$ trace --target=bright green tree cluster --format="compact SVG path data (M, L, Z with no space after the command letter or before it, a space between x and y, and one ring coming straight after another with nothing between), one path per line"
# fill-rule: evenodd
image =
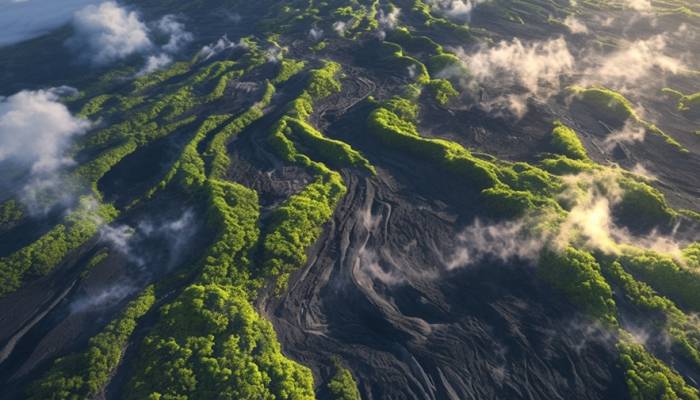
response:
M30 399L41 400L73 400L93 398L103 391L111 376L120 363L128 341L137 325L138 320L148 312L155 302L154 288L150 286L134 300L128 304L120 316L108 325L98 334L90 339L86 351L57 359L51 368L42 379L36 382L31 388Z
M246 294L238 288L214 284L188 286L175 302L163 307L159 324L155 331L145 339L137 375L132 379L126 399L214 399L248 400L270 399L309 400L314 398L313 381L310 370L284 357L277 341L271 324L260 317L249 303Z

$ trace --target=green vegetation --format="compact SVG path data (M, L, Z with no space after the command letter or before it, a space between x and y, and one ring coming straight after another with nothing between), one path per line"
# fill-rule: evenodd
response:
M424 64L415 58L405 55L401 46L395 43L382 41L383 42L368 42L360 52L358 56L359 61L387 74L410 78L413 81L422 84L426 84L431 80L427 69Z
M552 139L551 144L554 149L559 153L574 160L580 160L584 161L588 160L588 156L586 150L581 141L578 137L575 131L558 121L554 122L554 128L552 132Z
M662 88L661 92L672 99L677 102L677 108L679 111L692 112L696 112L700 111L700 92L692 94L686 95L680 91L669 88Z
M662 325L673 342L674 348L695 365L700 366L700 327L694 318L689 317L676 307L674 303L667 298L658 295L649 285L635 280L633 276L624 270L622 266L617 260L613 262L605 264L604 273L611 283L621 287L626 299L630 302L646 311L652 321L654 316L662 315L658 324Z
M86 351L57 359L51 368L42 379L36 382L31 389L29 399L44 400L67 400L92 398L98 395L103 391L111 376L120 363L128 341L137 325L137 321L146 314L155 302L154 287L149 287L137 298L128 304L120 316L104 328L102 332L90 339Z
M541 256L538 269L540 276L555 287L565 293L575 303L579 305L589 314L611 326L616 326L616 308L611 289L601 273L601 267L592 255L584 251L568 247L560 253L553 251L545 251Z
M675 140L653 124L642 119L634 109L631 102L619 93L609 89L601 87L597 87L583 88L578 86L574 86L569 88L574 95L594 110L598 115L615 123L621 125L629 120L642 126L648 131L663 138L666 143L675 147L682 152L688 152L688 150Z
M165 69L156 71L140 77L133 81L133 86L135 91L143 91L162 83L169 79L186 74L190 71L191 65L189 62L178 62Z
M620 359L627 376L627 385L630 391L631 398L635 400L652 400L656 399L683 400L696 400L700 398L696 389L686 384L682 377L668 367L662 362L648 353L642 345L634 343L629 339L620 341L617 346L620 355Z
M291 197L275 210L270 219L268 230L263 243L264 255L263 269L268 276L280 276L280 285L285 286L287 275L306 263L306 249L318 239L322 232L322 227L331 217L336 205L345 193L346 189L339 174L326 170L324 175L309 185L300 193Z
M95 234L100 226L116 216L116 211L112 206L98 204L92 197L85 197L81 199L79 207L68 216L65 223L56 226L36 241L5 258L0 259L0 298L16 290L27 280L31 278L46 275L50 272L72 251L79 247Z
M287 59L282 59L279 64L279 70L277 76L273 79L272 83L276 85L286 81L293 76L302 71L306 64L304 61L299 61Z
M700 275L695 271L682 266L670 257L650 251L634 251L622 256L619 261L625 269L631 271L635 277L647 283L653 288L682 306L694 311L700 311L700 297L696 294L700 293Z
M418 135L414 125L418 120L419 108L417 103L413 101L397 96L385 101L382 105L383 107L400 117L398 123L401 124L403 130L409 131L413 134ZM406 124L402 122L406 120Z
M683 96L679 101L678 105L678 109L682 111L687 111L696 112L700 111L700 92L692 94Z
M683 250L683 260L690 269L696 269L700 270L700 242L693 242L684 249Z
M342 366L338 360L334 360L334 365L336 369L336 373L328 383L328 388L331 395L334 400L361 400L360 394L357 388L357 385L350 371Z
M215 242L208 251L203 260L199 281L206 284L211 283L233 285L246 288L251 298L255 293L255 289L261 286L261 282L252 282L250 270L251 262L248 255L249 250L258 242L260 234L258 224L260 214L258 197L255 191L238 184L214 179L209 179L207 183L207 189L210 206L208 213L209 225L217 230L217 237Z
M313 101L323 98L341 90L341 84L337 79L337 75L341 72L341 68L339 64L332 62L326 61L322 68L316 69L310 71L307 89L296 99L290 105L289 115L294 116L302 120L306 120L311 114L313 110Z
M0 205L0 231L4 230L8 228L17 222L23 217L23 213L22 209L18 203L14 200L8 200L1 204Z
M107 258L109 254L107 250L103 249L93 256L90 259L86 265L85 268L81 274L81 278L85 278L90 272L94 268Z
M429 81L426 85L426 87L438 103L442 105L446 105L450 98L458 96L460 92L457 92L449 81L444 79L434 79Z
M247 295L238 288L213 284L202 285L196 284L186 288L174 302L163 307L159 324L144 342L137 374L132 380L126 395L126 399L213 399L249 400L270 399L309 400L314 398L312 375L308 369L285 358L282 353L271 324L260 317L249 303Z
M627 119L640 120L630 101L619 93L609 89L601 87L584 88L575 86L570 89L576 96L592 108L603 117L611 119L618 123L624 123Z
M103 105L114 97L110 95L100 95L93 98L86 103L78 114L82 118L87 118L102 111Z
M669 207L663 195L657 190L645 183L641 182L637 182L630 179L624 179L620 182L624 193L620 202L616 208L616 214L629 226L644 229L650 229L656 226L668 226L676 219L677 213ZM638 218L641 214L645 218Z
M227 115L211 116L204 121L160 186L164 188L174 177L184 191L202 194L209 204L208 224L219 233L201 263L199 277L175 301L162 309L161 319L142 345L137 372L131 382L128 398L253 399L267 398L310 399L314 396L312 378L309 370L287 359L282 355L271 326L256 313L250 304L259 288L270 278L277 279L278 285L285 284L287 275L305 263L305 251L320 235L322 226L330 217L345 188L340 175L299 152L281 129L271 137L272 143L282 143L278 148L288 161L300 163L318 175L315 181L274 210L264 225L265 236L260 238L258 198L256 192L235 183L220 180L230 163L225 147L228 140L258 118L274 92L274 87L269 85L264 97L260 103L233 120ZM313 101L338 91L341 85L336 79L341 67L334 63L325 63L323 68L311 71L307 89L290 105L290 114L303 119L283 116L278 125L283 128L293 126L294 134L310 148L317 148L325 156L365 168L371 167L362 156L345 144L325 138L303 120L313 111ZM263 259L259 268L254 268L248 254L260 244ZM203 157L199 153L200 142L211 136ZM206 174L206 159L210 165L210 174ZM294 73L281 73L285 79Z
M481 193L492 215L502 218L514 217L522 214L527 210L543 206L558 209L560 208L550 199L558 184L557 179L545 171L523 163L509 164L503 163L499 164L476 157L459 144L440 139L421 137L417 131L414 124L383 107L379 107L370 114L368 122L370 132L378 137L384 144L435 164L444 170L464 180L466 184Z
M449 170L465 177L476 187L480 189L485 189L496 185L498 181L495 169L490 163L473 157L467 150L456 144L439 139L429 139L420 137L412 124L400 118L389 110L382 108L378 108L370 114L368 122L370 131L376 135L385 143L413 154L439 163Z
M209 246L201 259L168 277L167 290L148 288L80 352L57 360L46 375L32 387L32 398L71 399L99 397L119 365L130 337L145 335L135 354L124 396L135 399L314 399L312 371L284 357L272 327L254 308L259 294L283 290L291 274L306 265L309 248L318 241L347 190L342 174L376 174L374 165L348 143L327 136L311 122L324 119L314 113L315 102L342 91L343 66L324 57L350 62L345 53L356 39L362 49L349 52L363 68L345 68L354 77L382 77L368 101L359 103L356 116L370 108L366 131L388 152L402 152L408 162L417 159L467 193L476 215L501 219L525 216L533 230L556 229L573 207L566 188L585 194L594 189L615 198L614 220L632 228L670 227L678 217L659 191L622 173L612 173L616 197L596 178L612 169L594 163L574 130L557 121L552 129L549 153L537 155L538 163L508 162L420 132L420 103L445 105L458 95L456 82L469 73L455 54L448 53L437 40L446 40L445 45L467 44L486 31L464 27L433 15L431 6L424 0L357 0L321 2L294 0L277 7L256 5L264 33L245 39L246 50L217 55L212 63L201 56L134 79L134 68L100 79L100 86L112 82L113 92L88 90L69 103L84 118L100 119L106 126L79 138L72 152L81 165L71 169L65 181L81 193L92 192L70 216L33 243L0 261L0 297L14 291L29 279L47 274L63 261L89 254L82 277L107 258L108 252L82 246L119 213L112 205L102 204L97 183L116 165L157 139L171 136L180 154L155 185L139 193L127 209L167 188L165 195L192 202L206 210ZM618 351L634 399L698 399L697 391L684 382L681 376L638 344L618 324L618 305L643 310L671 340L673 353L700 367L700 326L691 312L700 311L700 244L689 245L677 258L616 243L608 253L584 242L575 231L567 244L550 237L538 261L539 276L619 337ZM227 151L235 136L246 130L257 135L260 127L268 140L254 143L277 154L273 164L298 165L310 175L307 185L285 199L262 207L256 191L228 180L232 162ZM573 88L574 95L602 118L620 126L633 122L684 151L680 144L636 113L630 100L608 88ZM567 8L556 4L534 4L518 0L508 3L498 2L482 6L503 9L502 17L518 23L552 20ZM335 399L361 399L353 374L335 360L335 370L325 389ZM237 80L266 82L263 96L247 109L238 109L227 98ZM300 38L308 39L308 27L323 29L325 39L316 43L305 60L285 59L287 54L300 54ZM13 200L0 205L0 230L22 219L23 210ZM377 22L379 9L385 12L401 6L400 25L390 30ZM678 99L680 110L697 110L700 96L668 91ZM144 331L134 335L137 324L157 301L164 306ZM276 102L299 89L306 79L306 87L288 105L278 108ZM192 5L172 2L173 12ZM387 36L377 41L377 28ZM433 106L430 113L447 111ZM273 102L276 86L282 91ZM488 42L498 37L483 34Z
M374 167L361 154L346 143L341 141L326 138L318 131L306 123L294 118L285 118L284 123L288 128L287 132L300 141L304 146L312 150L315 155L323 162L333 167L337 167L352 166L361 169L363 169L372 174L376 173Z
M257 103L226 126L214 136L204 156L211 159L211 175L215 177L220 177L224 175L230 164L230 160L226 151L226 145L231 138L241 132L252 123L263 116L263 109L268 106L275 91L275 87L268 82L262 99Z
M555 175L574 175L583 172L589 171L595 167L595 165L588 161L578 160L571 159L565 156L557 156L546 158L540 161L541 168Z

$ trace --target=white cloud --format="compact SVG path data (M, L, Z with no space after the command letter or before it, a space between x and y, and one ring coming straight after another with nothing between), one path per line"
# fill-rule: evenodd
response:
M70 311L73 313L80 313L92 311L96 309L112 307L116 305L138 290L135 286L125 282L116 284L102 289L95 294L82 296L75 300L70 306Z
M58 90L40 90L38 91L23 91L4 99L0 99L0 161L7 159L29 165L33 173L37 174L53 172L62 166L72 163L71 159L65 155L65 151L72 137L84 133L90 125L87 121L74 117L66 107L59 101Z
M469 19L474 8L479 4L484 3L489 0L428 0L427 3L431 5L431 8L439 14L454 18L465 20L469 20Z
M69 22L75 11L89 4L96 4L99 0L27 0L23 1L7 0L0 0L0 46L8 45L42 35Z
M220 38L214 43L207 45L203 46L201 50L199 51L198 56L203 62L214 56L226 50L231 49L247 49L248 45L242 40L238 42L233 42L225 35Z
M108 1L97 5L90 5L76 12L73 19L75 34L69 41L69 45L79 51L87 59L96 64L102 65L125 58L136 53L145 53L152 50L153 45L148 35L148 30L146 26L140 19L136 12L126 10L113 1Z
M589 32L587 27L582 21L570 15L565 18L563 22L567 27L571 33L576 34L585 34Z
M637 11L643 12L652 10L652 5L650 0L622 0L622 4L627 7Z
M546 248L562 250L570 245L580 248L599 251L609 254L621 254L627 245L671 255L678 258L685 244L675 238L675 230L668 234L662 234L655 230L640 236L632 234L629 230L616 224L613 215L613 211L623 198L624 191L620 184L620 173L616 170L605 170L592 173L584 173L564 177L564 189L560 196L561 201L570 205L570 211L563 217L556 213L537 211L516 220L489 224L476 220L457 237L449 254L442 257L446 270L472 265L487 259L498 260L505 263L516 260L536 262L542 250Z
M161 69L172 63L172 58L168 55L164 53L149 56L146 60L146 63L142 69L137 73L137 76L142 76Z
M522 85L533 93L539 91L542 85L549 85L558 86L560 77L571 72L574 66L574 59L569 51L566 41L562 38L555 39L544 42L523 43L517 38L510 42L503 41L491 48L483 48L476 53L468 56L466 61L471 73L481 81L502 81L504 77L507 82Z
M481 105L487 108L505 108L520 118L526 110L526 100L531 97L546 99L560 91L562 77L571 75L575 67L575 60L570 52L566 41L562 38L528 43L524 43L516 38L509 42L503 41L492 47L483 47L473 54L466 54L462 51L458 54L473 77L479 84L503 93ZM519 93L513 89L520 89Z
M391 30L395 29L398 23L399 18L401 11L399 8L392 8L390 12L386 13L381 8L377 14L377 20L380 26L384 30Z
M173 15L169 14L161 18L156 24L156 28L159 32L168 36L168 42L162 46L162 50L168 53L175 53L179 51L194 39L193 35L189 32L185 30L185 25L177 20L177 18Z
M543 246L541 238L532 234L528 229L533 225L525 219L491 224L486 224L477 219L457 237L454 244L456 250L442 261L448 270L475 263L488 258L506 262L518 259L532 261L536 260Z
M195 216L191 210L187 209L176 219L155 221L151 219L142 220L134 227L122 224L108 225L101 228L100 237L103 242L109 243L112 248L122 255L130 262L139 267L157 263L159 267L163 266L169 268L179 261L183 252L187 251L189 242L196 230ZM145 243L149 240L159 240L167 250L167 254L163 255L153 253L152 247Z
M348 23L341 21L336 21L333 25L333 30L340 36L344 36L346 32Z
M610 132L603 143L606 150L609 151L613 149L617 143L626 143L643 142L646 135L646 131L644 127L638 124L627 121L621 129Z
M649 38L623 44L621 48L611 54L594 57L597 61L594 66L585 71L588 80L592 83L601 83L615 88L622 89L629 86L638 87L645 84L649 77L654 76L653 82L659 82L668 74L677 74L686 72L689 68L683 61L667 55L669 39L667 35L661 34Z
M100 233L100 240L106 243L109 243L112 248L124 256L131 262L141 267L145 262L144 258L140 256L132 243L136 235L136 231L131 227L127 225L106 225L101 228Z
M321 29L315 28L311 28L309 31L309 37L312 41L316 42L322 39L324 35L324 31Z

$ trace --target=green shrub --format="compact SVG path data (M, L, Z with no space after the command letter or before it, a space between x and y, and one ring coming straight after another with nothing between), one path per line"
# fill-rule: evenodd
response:
M468 76L468 72L458 57L450 53L442 53L430 57L430 58L427 62L426 66L431 76L437 76L447 70L453 68L460 72L461 75Z
M556 151L561 154L575 160L588 160L588 156L586 150L581 141L578 137L575 131L558 121L554 122L554 128L552 132L552 139L551 144Z
M276 85L282 83L286 81L291 77L302 71L305 66L305 61L299 61L286 59L282 59L279 64L279 70L276 77L271 82Z
M603 87L593 87L589 88L573 87L572 90L576 96L603 117L611 119L617 123L622 124L628 119L640 120L633 108L632 104L623 96L619 93Z
M1 231L14 224L20 220L23 216L24 212L20 206L16 201L11 199L6 201L0 205L0 231Z
M678 107L679 110L684 111L696 112L700 111L700 92L689 95L685 95L679 100Z
M624 179L621 183L624 193L620 202L616 207L615 211L616 215L620 218L628 225L637 228L650 229L656 226L668 226L676 217L676 213L673 209L669 207L663 195L659 191L644 183L640 182L636 182L629 179Z
M408 152L412 154L437 163L447 170L466 178L469 184L480 190L495 186L499 182L494 167L487 162L474 157L465 149L457 144L439 139L428 139L419 136L413 124L403 120L390 111L384 108L378 108L371 113L368 120L370 132L378 136L382 142Z
M110 205L97 204L93 198L85 197L81 199L79 207L65 218L65 222L56 226L36 241L5 258L0 259L0 298L20 288L27 280L47 275L72 251L79 247L96 234L101 225L110 221L117 215L117 211Z
M639 279L647 283L656 290L680 305L696 312L700 311L700 276L694 271L683 267L669 257L650 251L627 253L619 259L624 268L629 270Z
M700 270L700 242L696 241L687 246L683 251L683 259L689 268L696 269Z
M588 161L574 160L562 155L558 156L543 159L540 164L543 169L553 174L560 175L573 175L592 170L595 166Z
M226 172L230 165L230 160L227 153L226 146L233 136L238 134L264 115L263 110L270 102L275 92L275 88L272 84L268 82L262 99L245 112L229 123L215 135L209 145L205 155L211 159L211 176L216 177L222 177Z
M319 160L333 167L338 167L353 166L364 170L372 174L376 173L374 167L361 154L346 143L341 141L326 138L322 134L305 122L292 118L286 118L285 123L291 130L294 136L305 146L309 148L317 155Z
M174 302L163 307L160 321L154 330L145 340L139 354L136 371L125 394L126 399L217 399L244 400L275 399L310 400L314 398L312 374L310 370L284 357L271 324L259 316L248 302L247 296L238 288L209 284L188 286Z
M325 177L321 176L299 193L291 197L275 210L270 218L263 244L263 269L265 274L271 277L285 275L303 266L306 262L306 249L320 237L323 225L330 220L336 205L345 193L346 189L339 174L329 170Z
M612 297L612 290L601 274L601 268L593 256L586 252L572 247L566 247L561 253L549 250L543 252L539 262L538 271L541 277L557 289L562 291L575 303L581 307L592 316L610 325L616 325L616 310L615 303Z
M624 270L622 266L617 260L611 263L606 263L603 269L604 273L611 283L621 288L626 299L631 303L641 308L651 317L648 322L654 322L654 316L660 315L660 321L664 326L664 330L671 340L674 347L688 360L700 367L700 326L676 307L674 303L667 298L659 296L649 285L635 280L633 276Z
M596 112L598 116L609 120L618 125L622 125L629 120L641 125L648 131L664 139L665 142L675 147L682 152L687 152L689 151L674 139L653 124L642 119L633 108L632 103L621 94L612 90L602 87L583 88L578 86L574 86L569 88L572 93Z
M328 383L328 388L333 400L361 400L361 397L355 381L350 371L342 366L338 360L334 361L336 370L335 374Z
M443 105L447 104L450 98L458 96L460 92L457 92L449 81L444 79L433 79L426 84L426 88L439 104Z
M258 241L260 234L258 223L260 213L258 197L255 191L233 182L210 179L207 183L208 198L210 205L208 212L209 226L214 228L217 233L216 240L208 250L203 260L201 274L197 281L204 283L230 284L250 289L251 298L255 293L253 289L260 285L255 282L251 282L249 251Z
M383 107L397 115L401 120L410 122L407 124L402 124L404 129L407 130L415 131L415 127L411 124L415 124L418 120L419 106L417 101L413 101L400 97L393 97L382 104Z
M620 360L626 373L626 381L632 400L654 400L658 399L689 400L696 400L700 398L696 389L686 384L682 377L668 367L662 362L647 352L643 346L635 343L629 339L620 341L617 346L620 356Z
M68 400L94 398L102 392L120 363L127 344L140 318L148 312L155 302L154 287L148 287L140 296L128 304L120 316L109 324L98 334L90 339L86 351L57 359L43 378L33 384L30 390L30 399L43 400Z

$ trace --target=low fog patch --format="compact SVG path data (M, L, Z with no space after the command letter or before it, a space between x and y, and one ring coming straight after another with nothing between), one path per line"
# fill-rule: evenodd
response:
M75 12L72 23L75 34L65 43L78 54L81 60L97 66L103 66L139 54L144 56L146 63L136 76L140 76L162 68L170 64L174 55L182 50L194 39L192 34L185 29L185 25L174 15L165 15L160 19L151 23L144 22L136 11L130 10L113 1L108 1L95 5L89 5Z
M652 5L650 0L621 0L621 4L626 7L639 12L649 12L653 10Z
M606 86L621 91L637 92L641 90L664 86L668 76L688 73L690 69L685 59L691 57L687 55L673 55L669 45L673 40L672 35L664 33L641 39L621 43L618 49L608 54L596 54L592 52L586 57L594 61L583 73L582 84L588 86L597 84Z
M536 211L516 220L499 222L487 222L476 219L458 235L450 250L443 255L444 268L448 270L477 264L486 260L504 263L523 261L534 266L538 260L541 252L545 249L561 251L570 246L617 256L630 246L670 255L681 260L681 249L688 244L676 238L676 227L666 234L654 229L642 235L635 234L615 221L614 214L615 207L622 201L624 191L619 182L620 172L615 170L566 176L563 190L558 200L569 205L569 210L564 217L552 212Z
M322 29L318 28L311 28L309 31L308 35L310 40L314 42L318 42L322 40L324 36L324 32Z
M46 90L22 91L6 98L0 98L0 163L12 163L28 170L28 178L19 191L20 199L32 214L46 213L53 205L48 199L68 200L73 196L60 174L65 168L75 164L74 160L67 153L74 137L84 134L91 127L88 121L75 117L60 100L62 95L70 94L75 90L68 88L55 88Z
M432 10L437 14L440 15L463 22L469 22L471 19L472 10L480 4L487 2L489 0L427 0L426 3L430 5Z
M575 17L570 15L564 19L563 23L569 30L573 34L587 34L589 31L587 26L582 21Z
M181 260L188 248L188 244L198 229L194 216L194 212L190 209L186 209L180 215L173 219L159 218L147 218L133 226L125 224L113 224L102 227L100 233L101 240L124 257L129 263L146 271L162 270L169 271Z
M152 49L153 45L148 35L148 29L135 11L128 11L111 0L97 5L90 5L76 12L73 18L74 35L68 42L69 46L80 53L82 58L97 65L104 65L130 56L136 53L147 53Z
M96 293L82 295L75 299L70 305L70 312L75 314L94 311L109 308L117 305L133 294L139 289L130 282L122 282L99 289Z
M344 36L348 28L348 22L340 21L335 21L332 26L334 31L340 36Z
M1 0L0 4L2 9L0 13L0 47L9 45L43 35L69 22L75 11L89 4L97 4L99 0Z
M481 106L488 110L505 110L518 117L522 117L527 110L527 99L533 97L545 100L559 92L562 84L562 78L570 75L574 72L575 62L565 39L560 37L546 41L524 42L517 38L510 41L502 41L492 47L483 46L471 54L467 54L463 51L457 51L473 79L471 90L480 87L495 89L498 93L487 100L482 102Z
M644 126L627 121L623 127L617 130L611 131L606 137L603 144L606 151L611 151L620 143L636 143L644 141L646 136L646 130Z
M241 40L237 42L232 42L225 34L215 42L208 45L203 46L201 50L198 53L197 58L201 61L205 61L227 50L244 49L248 49L248 44Z
M398 25L401 12L400 8L393 7L387 12L382 9L379 10L376 17L379 26L379 30L377 32L378 37L382 40L386 37L386 32L389 31L394 30Z

